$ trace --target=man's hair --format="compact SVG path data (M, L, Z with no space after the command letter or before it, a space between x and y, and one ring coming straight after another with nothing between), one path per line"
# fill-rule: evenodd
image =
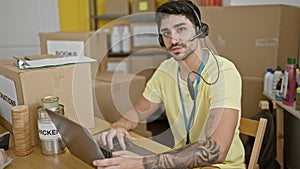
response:
M160 6L156 11L156 13L155 20L159 30L161 25L161 20L170 15L182 15L189 19L195 26L196 27L200 28L201 26L199 22L201 22L201 16L199 8L191 1L189 0L180 0L176 1L169 1ZM197 14L198 16L200 18L197 18Z

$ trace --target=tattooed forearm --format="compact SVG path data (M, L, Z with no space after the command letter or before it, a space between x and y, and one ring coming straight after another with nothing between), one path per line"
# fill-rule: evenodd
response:
M144 157L143 160L143 164L145 169L163 169L178 168L176 169L183 168L191 168L209 165L216 163L219 157L220 153L220 148L217 143L213 140L207 140L203 142L198 142L194 143L173 151L153 156Z

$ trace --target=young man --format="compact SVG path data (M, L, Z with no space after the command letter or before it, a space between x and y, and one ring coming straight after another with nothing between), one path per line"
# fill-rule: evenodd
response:
M94 165L100 168L138 169L163 168L192 168L211 165L217 166L221 168L245 168L244 161L244 149L241 141L239 135L238 127L241 114L241 80L240 75L234 65L229 61L224 58L217 56L207 47L201 47L208 33L208 25L201 22L201 17L199 9L190 1L183 0L167 2L157 9L156 20L160 34L159 41L173 57L163 62L149 81L142 96L127 112L124 117L112 124L112 128L108 131L104 132L100 134L100 142L112 148L112 138L116 136L125 150L124 138L135 140L126 132L135 128L138 122L144 120L152 114L163 104L174 136L175 144L174 150L165 153L149 156L138 156L125 151L113 152L113 158L94 161Z

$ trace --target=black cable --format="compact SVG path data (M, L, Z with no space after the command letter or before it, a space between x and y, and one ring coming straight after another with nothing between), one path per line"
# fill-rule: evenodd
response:
M191 73L197 74L197 75L201 77L201 78L206 84L211 85L215 84L218 80L219 78L220 70L218 61L216 57L209 47L207 46L206 42L206 38L204 38L204 43L207 48L213 56L217 64L217 66L218 72L217 77L214 82L208 82L202 77L203 76L194 71L191 71L188 75L188 79L186 80L190 81L190 78L189 77Z
M204 43L205 45L213 56L217 64L217 66L218 72L217 77L214 82L207 82L198 72L192 71L189 73L188 74L187 81L187 85L191 98L193 101L193 103L195 111L196 111L196 96L194 94L194 90L193 83L190 79L189 77L191 73L194 73L201 77L201 78L206 84L211 85L215 84L218 80L219 78L220 70L218 61L216 57L209 47L207 46L206 41L205 43L206 38L204 38ZM187 140L186 144L189 144L190 143L189 134L190 131L186 131L188 132L187 135ZM191 129L194 124L194 118L193 116L192 123L189 130Z

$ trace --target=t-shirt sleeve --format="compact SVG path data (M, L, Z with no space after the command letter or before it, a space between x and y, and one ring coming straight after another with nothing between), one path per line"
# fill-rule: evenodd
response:
M219 82L212 86L211 104L211 108L218 108L222 107L227 108L231 108L239 110L241 109L241 101L242 87L242 83L240 75L236 68L232 66L228 68L223 69L225 70L220 73Z
M157 103L161 103L162 101L162 91L160 81L159 79L163 77L160 76L162 76L160 72L157 70L150 79L147 83L144 91L143 94L144 97L151 102Z

